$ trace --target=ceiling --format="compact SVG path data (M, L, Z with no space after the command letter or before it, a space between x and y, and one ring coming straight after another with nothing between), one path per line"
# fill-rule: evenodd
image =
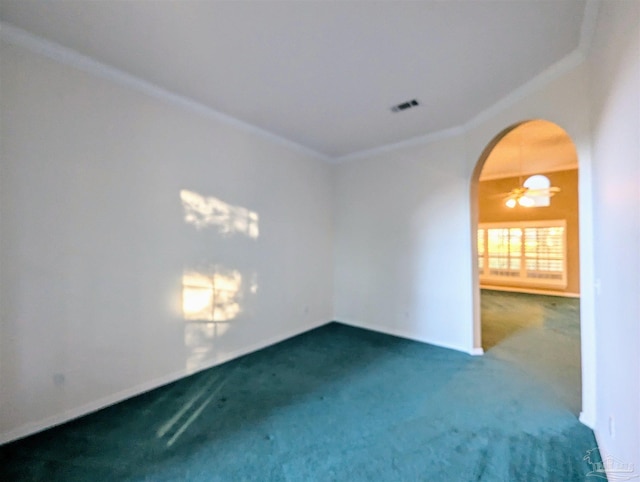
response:
M0 10L1 21L73 50L215 110L333 159L462 125L577 49L587 0L449 1L385 1L355 2L319 1L82 1L2 0ZM416 98L421 105L403 112L391 113L391 106Z
M534 120L520 125L504 136L492 150L486 160L480 175L480 181L501 178L530 175L578 168L578 158L575 145L567 133L556 124L542 120Z

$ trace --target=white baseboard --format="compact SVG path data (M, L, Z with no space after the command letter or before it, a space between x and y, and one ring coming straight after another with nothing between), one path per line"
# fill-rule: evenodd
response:
M394 328L351 320L341 319L335 319L336 322L351 326L394 336L432 345L444 348L462 352L472 355L481 355L484 353L482 348L467 348L457 345L428 338L418 337L414 334L401 329Z
M579 415L579 420L581 423L595 431L595 417L591 414L587 414L586 412L582 411L581 411Z
M324 321L311 324L302 328L291 330L266 339L226 354L222 357L206 361L196 370L183 369L123 390L99 399L40 420L28 423L7 432L0 433L0 445L25 437L80 417L162 386L198 372L205 370L280 342L324 325L331 321Z

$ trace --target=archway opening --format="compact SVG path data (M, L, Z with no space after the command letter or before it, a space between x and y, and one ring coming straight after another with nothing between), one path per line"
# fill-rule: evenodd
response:
M548 377L573 410L578 412L581 406L580 327L580 273L578 163L577 150L570 136L558 125L544 120L530 120L511 126L497 135L486 148L477 164L472 184L474 268L478 289L477 319L474 333L476 346L493 353L513 357L516 362L525 364L538 375Z

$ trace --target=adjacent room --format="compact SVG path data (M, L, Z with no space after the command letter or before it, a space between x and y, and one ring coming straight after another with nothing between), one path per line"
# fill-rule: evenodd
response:
M2 0L0 4L0 480L264 480L283 481L334 480L567 481L640 478L640 205L640 4L636 0L309 2Z
M530 312L518 302L526 300L536 306L536 300L544 301L543 297L510 295L506 292L578 298L580 281L578 168L577 152L574 143L563 129L549 121L535 120L519 125L502 137L485 160L479 180L478 255L478 267L484 307L493 313L483 319L482 330L483 348L487 350L514 332L541 324L543 318L539 309ZM578 302L555 299L556 303L570 305ZM577 324L579 341L579 317L571 322Z

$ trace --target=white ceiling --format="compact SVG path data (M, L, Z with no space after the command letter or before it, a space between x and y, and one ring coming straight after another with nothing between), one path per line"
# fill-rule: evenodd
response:
M2 21L80 53L331 158L335 158L462 125L579 47L586 0L514 0L337 2L333 1L81 1L1 0L0 11ZM416 97L422 105L401 113L391 113L391 106Z

